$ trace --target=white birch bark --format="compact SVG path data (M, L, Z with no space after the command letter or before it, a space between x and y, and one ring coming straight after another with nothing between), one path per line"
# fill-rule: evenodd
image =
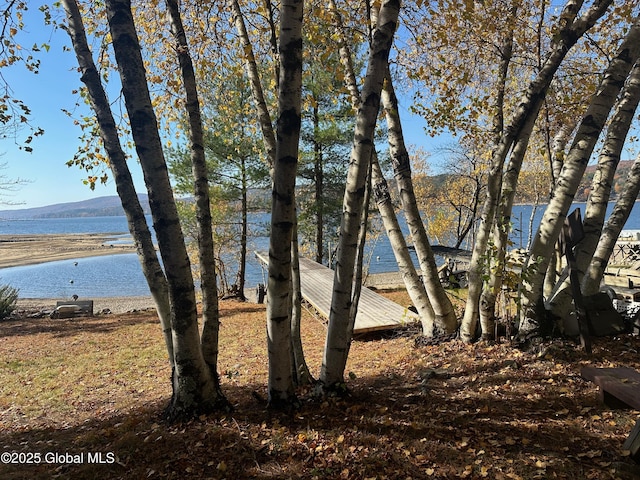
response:
M280 26L280 57L281 61L276 144L276 160L274 167L267 293L267 341L269 360L269 405L273 407L287 406L296 401L292 374L291 335L292 294L291 287L291 260L292 238L295 222L295 185L298 157L298 146L301 122L302 42L303 0L287 0L282 2Z
M268 159L272 169L276 158L276 139L273 130L271 116L265 99L259 72L253 49L246 27L241 9L238 0L231 0L231 5L236 29L240 38L245 58L245 66L250 83L256 109Z
M76 0L64 0L62 4L65 11L67 22L67 31L70 36L79 66L81 75L81 80L87 88L90 104L96 116L105 150L109 159L109 165L116 184L116 188L126 215L129 230L133 238L139 260L157 310L161 325L170 363L173 369L174 361L170 319L171 314L166 277L158 259L157 255L144 213L137 196L131 174L126 161L126 156L120 142L117 127L105 92L88 44L82 18Z
M237 0L231 0L235 26L241 41L245 59L245 65L250 84L270 168L270 174L273 181L274 174L273 170L276 160L276 140L268 107L266 102L258 68L253 49L246 27L242 11ZM292 308L292 347L296 353L293 357L295 364L295 370L300 375L303 382L312 378L304 357L298 322L301 309L301 295L300 276L296 273L299 268L299 253L297 247L297 228L296 226L293 241L293 246L291 254L293 299ZM268 22L271 28L271 44L277 51L277 42L270 0L265 0L265 7L269 14ZM275 68L276 76L276 83L279 87L280 81L278 77L280 69L278 60ZM276 50L275 55L279 56Z
M551 181L552 182L550 190L552 192L556 182L560 175L566 156L566 149L571 136L577 126L577 120L562 125L557 133L554 137L552 142L551 169L552 174Z
M294 382L298 385L308 385L314 383L315 380L311 374L305 359L303 346L301 338L302 302L301 281L300 274L299 261L296 261L299 252L298 243L297 222L295 222L292 238L292 295L293 299L292 304L291 335L292 353Z
M598 291L607 265L616 242L635 204L640 193L640 156L637 156L632 167L627 176L625 183L612 212L604 227L594 254L590 264L583 278L581 288L585 294L591 294Z
M495 248L495 255L489 256L489 278L485 284L480 298L479 309L481 328L481 336L483 340L491 340L495 339L496 302L498 294L502 286L506 263L506 256L513 204L519 176L535 121L535 117L531 116L525 124L519 137L514 146L502 179L502 185L498 204L496 211L492 236Z
M423 335L430 337L434 335L434 327L438 326L437 331L443 331L441 326L436 323L437 318L424 286L415 268L403 233L397 220L390 193L388 184L382 173L377 158L372 164L372 180L374 196L377 205L398 266L398 270L413 304L416 308L420 317Z
M376 151L372 156L372 180L375 198L378 208L398 266L399 272L412 302L416 308L421 319L423 334L429 336L433 335L435 315L425 288L419 277L412 260L403 234L400 228L391 199L387 182L383 175L378 161ZM341 62L345 72L345 84L350 94L352 105L357 110L362 102L353 64L352 54L345 40L345 33L341 16L333 0L329 2L334 19ZM382 96L383 101L385 97L383 89Z
M551 82L557 70L569 51L583 35L607 10L612 0L598 1L592 4L582 16L577 17L584 0L570 0L565 5L559 19L557 31L545 61L537 76L532 80L519 103L511 121L505 129L492 155L491 169L489 173L486 197L477 232L469 269L469 291L461 328L461 336L464 341L473 340L479 314L479 301L482 289L483 262L495 217L496 206L501 188L502 172L507 155L519 137L525 124L532 118L537 117Z
M209 367L220 398L224 398L219 385L217 368L219 345L219 310L212 219L209 192L209 181L204 149L204 135L194 67L192 62L177 0L166 0L172 33L176 43L176 51L180 66L185 93L188 118L190 144L197 227L198 256L200 268L203 325L201 340L201 346L205 362Z
M544 214L534 240L526 267L532 270L531 274L523 283L523 301L519 337L524 340L542 333L545 327L542 299L542 287L549 259L589 160L600 134L630 71L640 55L640 24L636 18L606 71L602 81L580 123L548 206Z
M156 235L168 282L170 302L173 310L171 320L174 350L175 370L172 401L167 413L172 417L181 417L215 409L220 399L212 373L205 362L201 348L198 326L194 285L188 256L171 187L156 118L151 101L140 47L131 11L131 2L127 0L107 0L106 5L107 15L114 51L120 74L124 99L138 156L141 164L149 198Z
M605 221L606 213L615 174L627 136L629 132L640 98L640 67L637 63L633 68L616 104L614 114L609 124L603 145L601 149L596 170L584 215L583 228L585 236L575 249L577 271L579 280L582 281L584 273L590 264L599 241ZM565 281L558 289L558 293L547 303L546 308L551 310L554 316L558 318L566 318L571 311L571 294L569 282ZM597 294L597 290L583 291L584 295Z
M636 63L630 73L607 130L607 134L599 156L598 165L593 179L592 186L585 211L583 225L585 236L576 249L576 261L579 272L581 276L588 266L595 251L605 220L606 212L616 170L619 163L624 145L640 101L640 64Z
M368 227L369 211L372 191L372 166L373 160L369 164L369 170L367 174L367 179L365 183L365 192L363 202L363 207L361 213L360 224L354 274L354 284L348 320L347 330L349 339L347 347L344 354L345 365L349 354L361 294L363 286L363 273L364 255L366 244Z
M400 0L385 0L382 4L378 21L370 51L368 67L362 94L363 103L358 111L345 192L331 307L328 331L320 377L320 388L330 389L338 387L344 383L343 378L349 342L349 313L352 300L353 278L357 249L357 243L367 170L374 148L374 132L380 105L380 94L385 75L389 53L397 25L400 4Z
M398 102L389 72L382 93L382 99L388 130L388 138L393 169L404 213L417 256L422 274L426 292L434 313L433 323L437 333L450 334L457 330L458 324L453 306L440 281L434 255L419 210L415 196L411 174L410 158L406 148L399 113ZM423 329L423 333L427 335L431 334Z
M578 120L562 125L551 143L551 183L549 191L552 194L556 179L559 178L566 154L567 145L571 135L577 125ZM545 298L550 299L552 295L561 272L563 261L557 244L554 254L550 256L550 260L545 277L543 287L543 294ZM534 230L532 225L530 225L529 232L529 238L527 244L527 251L531 248Z

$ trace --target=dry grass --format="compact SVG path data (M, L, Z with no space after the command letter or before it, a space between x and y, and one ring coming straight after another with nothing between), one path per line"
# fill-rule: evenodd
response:
M494 345L466 345L456 342L415 349L411 333L371 336L353 342L348 366L350 397L317 401L301 390L302 407L291 415L269 412L256 397L266 397L267 363L263 305L222 302L220 375L224 391L235 408L234 414L204 417L174 426L163 422L160 415L170 396L169 373L160 331L154 316L145 312L71 320L23 320L0 323L0 452L84 454L83 463L24 465L0 464L1 479L96 478L232 478L342 478L346 479L469 478L633 478L638 472L621 448L639 412L608 410L599 402L596 387L579 378L579 368L585 364L640 367L640 338L628 337L596 341L590 360L572 342L557 343L540 355L522 353L505 343ZM324 325L307 312L303 324L305 350L312 373L319 370L325 333ZM114 453L115 464L87 463L88 453ZM394 300L405 304L403 293L393 293Z

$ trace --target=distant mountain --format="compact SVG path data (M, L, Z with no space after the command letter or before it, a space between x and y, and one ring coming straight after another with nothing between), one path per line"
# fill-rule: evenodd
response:
M0 210L0 219L5 220L57 218L95 217L104 216L123 216L124 212L119 197L114 195L95 198L83 201L57 204L41 207L11 210ZM148 195L144 194L139 194L138 196L143 209L146 215L150 213Z
M616 200L620 191L622 190L628 173L634 164L634 160L621 160L618 165L612 184L611 195L610 200ZM591 191L594 175L597 169L597 165L591 165L587 167L581 183L578 188L575 198L576 201L582 202L587 201L589 194Z

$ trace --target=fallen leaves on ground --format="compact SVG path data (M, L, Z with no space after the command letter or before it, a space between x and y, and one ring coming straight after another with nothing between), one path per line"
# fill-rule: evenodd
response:
M188 478L419 479L634 478L638 471L621 447L639 415L636 411L607 409L599 400L597 387L578 376L582 365L640 367L640 338L629 336L594 340L594 354L588 358L573 341L556 341L533 353L521 352L507 343L469 345L456 341L415 349L413 331L373 335L353 341L345 379L351 395L343 398L313 399L310 387L299 390L302 407L290 414L268 411L258 398L266 398L267 366L263 305L223 301L219 369L222 387L235 409L232 414L203 416L186 423L167 424L161 414L170 397L169 371L159 327L153 313L145 312L67 320L27 319L0 323L0 451L43 454L50 452L84 455L82 463L0 464L0 479L88 478ZM326 330L323 322L307 311L302 322L305 351L311 371L319 372ZM98 452L107 463L96 463Z

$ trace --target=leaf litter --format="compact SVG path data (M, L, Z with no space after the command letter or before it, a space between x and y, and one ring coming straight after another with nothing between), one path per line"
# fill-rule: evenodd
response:
M220 380L225 393L235 408L232 414L203 416L181 424L164 423L161 414L170 397L169 369L157 320L152 311L66 320L35 319L0 322L0 450L12 452L113 453L113 463L0 464L0 479L88 478L319 479L428 479L638 478L640 473L621 446L640 414L631 410L610 410L600 402L597 387L579 376L582 365L640 367L640 337L626 336L594 340L593 356L588 357L577 344L569 340L548 342L537 352L522 352L506 342L465 344L456 340L415 348L415 332L410 329L353 340L345 377L349 394L342 398L315 399L309 386L298 391L302 407L288 414L266 410L267 363L263 305L221 301ZM302 318L305 352L311 372L319 372L326 330L322 322L308 312Z

